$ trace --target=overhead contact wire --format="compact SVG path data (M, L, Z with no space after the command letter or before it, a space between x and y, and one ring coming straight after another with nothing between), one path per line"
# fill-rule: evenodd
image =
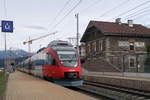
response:
M84 13L84 12L88 10L86 9L89 9L94 6L91 5L95 5L102 1L103 0L97 0L84 9L80 11L80 13Z
M120 5L123 5L129 2L131 0L124 0L126 1L122 2L113 8L107 11L100 15L100 17L102 17L115 10L120 7L122 6Z
M54 24L56 25L52 27L52 29L56 28L59 24L61 24L64 20L73 10L77 8L77 7L81 2L83 0L80 0L68 13L60 20L59 20L57 24Z
M146 7L142 9L140 9L135 12L128 15L124 17L123 18L123 19L127 19L133 17L134 15L135 17L138 12L142 13L140 12L142 11L143 13L143 10L146 11L144 10L148 11L145 9L149 8L150 8L150 6ZM148 10L149 10L150 9L148 9Z
M117 18L130 12L146 4L150 2L150 0L149 0L145 2L143 2L143 3L138 5L135 7L124 12L120 14L113 18L111 19Z
M57 14L51 22L50 25L52 25L56 20L66 7L71 1L72 0L68 0L63 7Z
M127 19L138 16L139 15L143 13L147 13L145 12L150 11L150 9L147 9L143 11L135 14L126 18Z

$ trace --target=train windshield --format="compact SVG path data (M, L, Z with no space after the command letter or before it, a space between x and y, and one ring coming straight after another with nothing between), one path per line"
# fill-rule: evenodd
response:
M65 67L77 67L77 59L76 52L74 51L57 51L58 56L61 61L61 64Z

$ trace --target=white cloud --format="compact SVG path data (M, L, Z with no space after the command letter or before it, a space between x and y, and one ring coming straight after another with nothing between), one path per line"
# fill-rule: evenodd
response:
M44 27L39 25L28 25L30 26L25 26L25 28L29 29L42 30L46 31L48 30Z

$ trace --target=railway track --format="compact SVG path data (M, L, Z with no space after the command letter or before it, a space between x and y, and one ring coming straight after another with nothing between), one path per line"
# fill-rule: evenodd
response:
M78 88L78 89L89 92L90 93L91 93L101 96L106 97L110 99L117 100L150 100L150 95L149 91L143 91L135 89L127 88L120 87L106 84L93 82L89 81L85 81L83 86L79 87ZM102 100L104 99L99 99Z
M81 86L79 87L66 87L68 88L75 91L79 92L92 97L98 100L114 100L112 99L102 95L97 94L99 93L94 93L96 92L89 89L84 87L85 86Z

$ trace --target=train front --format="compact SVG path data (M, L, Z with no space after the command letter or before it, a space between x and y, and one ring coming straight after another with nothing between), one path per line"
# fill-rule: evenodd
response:
M56 47L58 49L55 49L59 64L60 72L59 74L61 78L62 79L56 80L55 79L55 83L65 86L79 86L83 84L83 81L81 77L82 72L81 67L80 60L77 54L75 49L71 46L61 46L63 45Z

